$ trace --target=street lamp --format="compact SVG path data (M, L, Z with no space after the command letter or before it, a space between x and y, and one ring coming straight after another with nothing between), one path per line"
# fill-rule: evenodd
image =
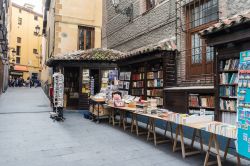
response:
M112 0L112 5L115 9L115 12L119 14L126 15L128 18L129 16L129 21L132 21L133 17L133 3L132 3L127 7L123 9L121 9L119 8L120 0Z
M39 68L40 68L42 56L41 57L39 49L40 47L39 42L39 38L37 39L38 43L38 56L36 56L38 60L38 64ZM38 33L40 33L40 29L41 29L39 25L38 24L35 28L34 35L38 37L39 37L43 36Z
M11 53L12 51L12 55L13 56L9 57L9 59L10 63L9 61L10 67L10 71L13 71L14 70L15 62L15 56L16 52L15 48L8 48L9 51L12 50Z

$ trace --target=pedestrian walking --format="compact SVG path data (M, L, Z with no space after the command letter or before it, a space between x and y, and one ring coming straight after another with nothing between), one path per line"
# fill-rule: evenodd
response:
M30 87L31 88L32 88L33 82L32 78L31 80L30 78L30 85L29 83Z
M28 77L26 83L26 87L29 87L30 85L30 77Z

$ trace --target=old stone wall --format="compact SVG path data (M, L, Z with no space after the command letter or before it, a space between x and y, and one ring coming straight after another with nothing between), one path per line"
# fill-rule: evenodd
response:
M107 41L107 47L109 48L116 49L122 51L128 51L147 45L158 42L164 39L171 38L172 40L175 36L175 0L158 0L156 3L158 4L152 9L146 12L146 7L145 0L131 0L133 1L121 0L120 3L119 8L123 9L129 6L133 2L133 18L131 22L129 22L129 18L124 15L115 13L115 8L111 5L111 0L106 0L106 11L107 9L106 18L104 15L104 22L106 22L106 30L103 34L103 41Z

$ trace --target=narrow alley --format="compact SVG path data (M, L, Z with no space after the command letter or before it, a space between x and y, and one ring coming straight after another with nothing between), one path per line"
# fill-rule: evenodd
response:
M160 145L156 147L151 143L147 142L144 136L138 137L128 132L124 132L120 127L114 128L105 123L97 124L89 120L84 119L81 113L66 111L65 115L66 119L64 122L54 122L49 117L50 106L48 100L41 88L9 88L7 92L0 97L0 154L1 158L0 163L1 166L48 166L52 165L71 166L81 165L92 166L129 166L158 166L162 165L175 166L179 165L184 166L196 166L203 165L204 154L196 156L190 158L182 159L181 152L172 153L172 148L170 144ZM227 163L227 165L235 165L232 163Z
M176 153L172 153L172 148L165 145L155 148L153 144L146 141L144 137L139 138L129 133L124 132L118 128L114 128L104 123L99 125L83 118L81 114L74 112L65 114L66 122L54 122L49 117L49 113L50 109L48 100L41 88L9 88L7 92L1 96L0 101L0 154L1 158L0 163L1 166L32 166L65 165L72 166L76 165L97 166L126 165L137 166L141 165L148 166L164 165L168 162L168 166L175 165L181 165L185 166L192 165L202 165L203 159L201 156L189 158L182 160L181 155L176 155Z

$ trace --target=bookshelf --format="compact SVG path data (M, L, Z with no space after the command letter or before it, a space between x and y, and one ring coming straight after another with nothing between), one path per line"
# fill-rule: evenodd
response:
M156 60L149 62L151 63L147 62L139 63L133 66L131 73L131 88L130 93L131 95L140 97L140 98L145 100L156 99L157 101L157 105L160 107L164 106L163 105L163 97L164 79L163 75L164 73L162 60L158 59Z
M238 53L232 53L228 52L226 53L222 52L216 57L217 59L217 79L215 83L215 87L217 88L217 97L216 102L220 122L231 124L234 125L236 124L237 110L237 102L238 86L238 82L239 78L238 77L239 55Z
M131 80L131 95L140 97L141 99L145 99L145 68L144 63L140 63L142 64L138 64L132 69Z
M215 113L215 100L214 93L199 93L195 94L189 93L188 98L188 113L191 114L201 114L199 113L203 112L207 115L214 115Z
M127 71L121 71L119 76L119 80L118 87L119 91L122 92L123 95L128 95L129 93L130 88L131 72Z
M178 52L155 50L151 51L153 52L147 53L140 53L137 55L131 55L131 57L126 60L118 61L118 65L121 71L131 71L131 76L129 94L135 96L139 97L144 100L157 99L159 107L164 107L166 104L165 99L166 97L164 93L164 88L171 87L176 85L176 53Z
M146 77L146 95L147 99L156 99L157 101L157 105L161 107L163 106L163 89L164 85L163 66L163 62L161 61L156 61L154 62L149 63L151 64L147 64Z

